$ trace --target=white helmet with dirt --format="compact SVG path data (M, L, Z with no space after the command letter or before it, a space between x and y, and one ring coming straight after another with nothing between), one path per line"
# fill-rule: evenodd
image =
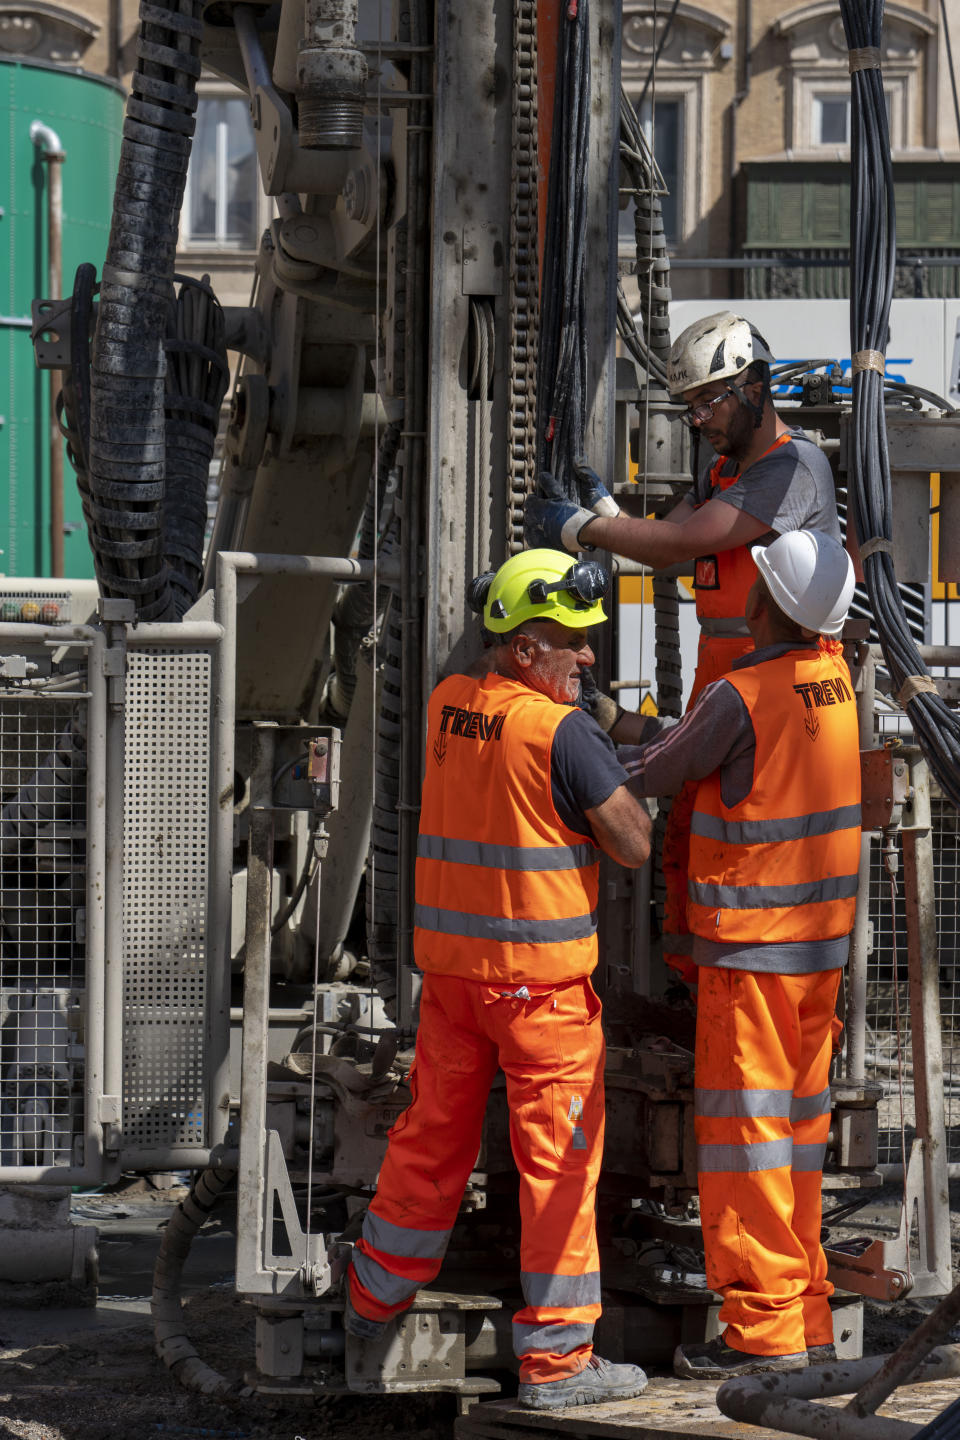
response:
M782 534L769 546L753 546L751 553L766 586L777 607L803 628L815 633L834 637L840 635L852 600L855 586L854 568L849 555L840 543L824 532L803 529Z
M672 344L668 360L668 385L671 393L679 394L716 380L732 378L759 361L769 366L774 358L759 331L747 320L729 311L723 311L703 318L689 325Z

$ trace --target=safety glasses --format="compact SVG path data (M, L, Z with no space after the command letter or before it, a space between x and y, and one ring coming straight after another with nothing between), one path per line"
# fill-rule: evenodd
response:
M581 561L573 564L561 578L552 582L541 579L532 580L528 587L528 596L534 604L545 603L549 594L564 591L574 596L579 603L577 608L587 608L601 599L608 588L608 576L603 566L598 561Z
M696 428L712 419L715 408L736 393L736 387L728 386L723 392L709 401L699 403L688 407L683 413L682 418L690 429Z

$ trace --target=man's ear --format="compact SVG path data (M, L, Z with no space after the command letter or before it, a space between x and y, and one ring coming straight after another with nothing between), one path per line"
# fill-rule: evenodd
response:
M530 636L520 632L511 637L510 646L512 654L517 665L526 668L532 664L536 650L536 641Z

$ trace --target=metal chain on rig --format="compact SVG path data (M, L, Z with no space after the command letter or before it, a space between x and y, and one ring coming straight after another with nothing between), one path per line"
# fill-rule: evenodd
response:
M512 146L509 295L510 332L508 442L510 489L507 522L507 550L511 555L524 548L523 506L526 495L534 489L536 478L536 428L538 327L537 82L537 0L513 0L513 59Z

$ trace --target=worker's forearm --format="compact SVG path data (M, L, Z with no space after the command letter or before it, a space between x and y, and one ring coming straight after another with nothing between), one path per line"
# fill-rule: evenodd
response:
M651 520L621 515L617 517L598 517L581 530L581 541L597 549L603 549L650 566L657 569L694 557L683 526L668 520Z
M621 709L615 721L607 732L616 745L642 745L647 743L658 735L660 727L655 717Z

